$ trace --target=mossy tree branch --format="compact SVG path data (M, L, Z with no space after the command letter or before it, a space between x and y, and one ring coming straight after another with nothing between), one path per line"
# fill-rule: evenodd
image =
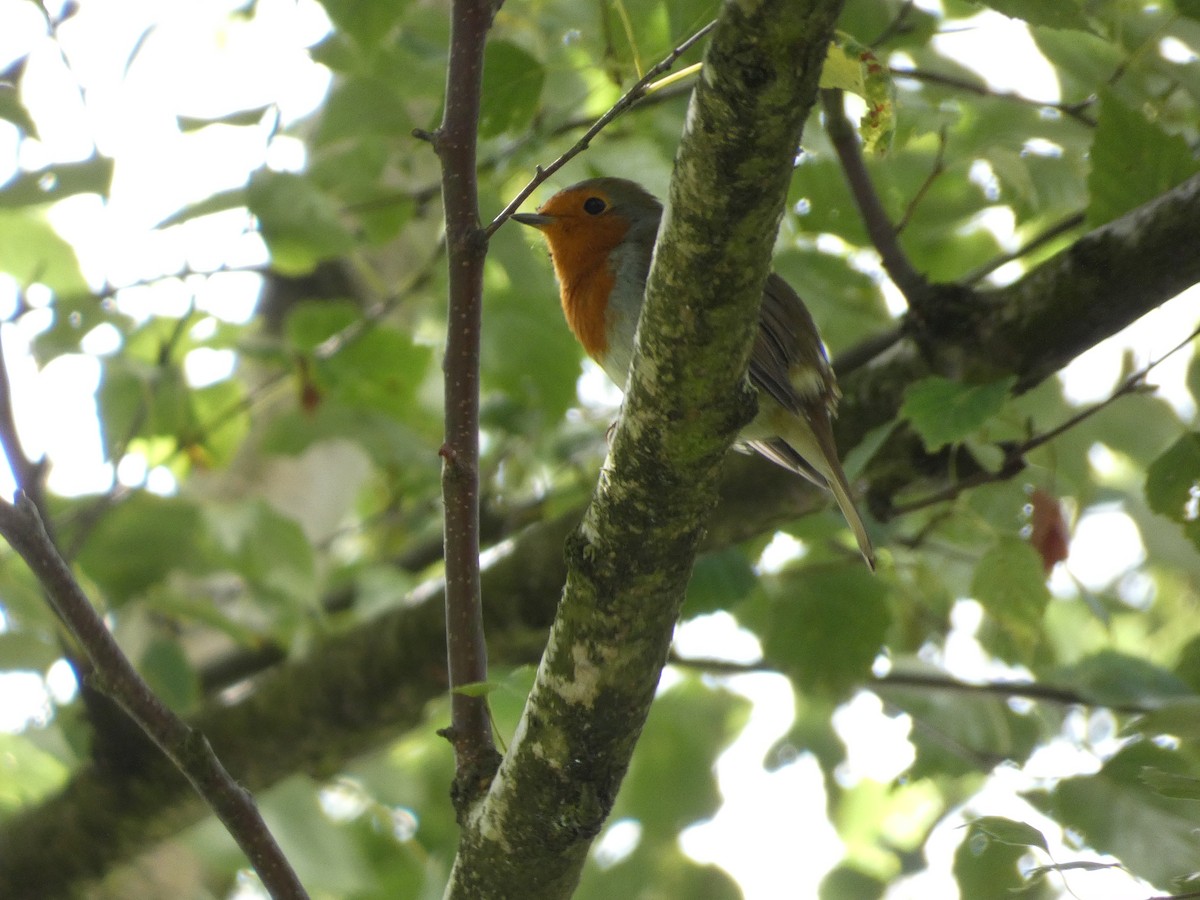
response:
M739 428L754 414L744 374L761 294L803 121L814 100L825 52L841 1L725 3L692 100L649 283L622 415L597 489L582 522L568 542L568 574L557 617L514 741L483 801L469 813L446 894L448 898L512 897L565 898L574 893L587 853L609 813L653 698L703 530L716 500L722 461Z

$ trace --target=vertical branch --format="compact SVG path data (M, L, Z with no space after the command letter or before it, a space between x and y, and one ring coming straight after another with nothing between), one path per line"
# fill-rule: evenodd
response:
M417 134L431 141L441 162L449 273L448 335L444 363L445 441L442 447L447 650L451 699L451 726L445 733L456 750L455 801L461 813L490 780L500 759L492 742L490 718L484 695L461 689L487 680L487 659L482 617L479 565L479 478L478 471L479 367L483 270L488 238L480 223L476 175L476 153L485 42L499 2L495 0L454 0L452 14L444 121L433 134Z

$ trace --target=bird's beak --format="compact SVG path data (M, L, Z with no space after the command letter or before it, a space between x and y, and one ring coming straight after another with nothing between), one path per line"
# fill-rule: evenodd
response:
M519 223L539 229L549 225L554 221L554 217L535 213L515 213L510 217Z

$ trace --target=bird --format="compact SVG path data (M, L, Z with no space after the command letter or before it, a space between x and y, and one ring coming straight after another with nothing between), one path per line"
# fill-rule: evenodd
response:
M635 181L614 177L598 177L576 183L554 194L533 213L513 213L513 220L538 230L546 241L559 286L561 305L569 328L587 353L618 386L624 386L633 354L634 339L663 208L659 200ZM815 324L799 295L774 271L766 279L748 374L760 400L757 415L738 437L738 449L756 452L832 493L870 570L875 570L875 553L841 465L831 429L841 391Z

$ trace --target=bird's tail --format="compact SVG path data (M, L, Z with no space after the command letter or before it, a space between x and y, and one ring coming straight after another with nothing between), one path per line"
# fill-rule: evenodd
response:
M826 480L829 488L837 503L858 544L860 550L870 570L875 572L876 564L874 549L851 495L844 474L839 466L835 468Z
M852 497L844 472L836 458L820 452L819 442L809 427L789 429L791 440L780 437L745 442L743 446L764 456L779 465L804 477L820 487L827 488L833 495L857 542L864 559L871 571L875 571L876 563L874 549ZM796 447L797 442L809 451L807 456Z

